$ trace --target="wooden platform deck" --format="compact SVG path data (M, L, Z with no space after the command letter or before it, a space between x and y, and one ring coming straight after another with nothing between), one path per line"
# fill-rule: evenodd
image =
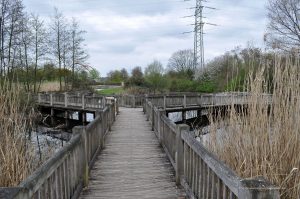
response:
M82 193L80 198L98 199L117 198L127 199L157 198L162 199L181 198L185 198L185 192L180 188L175 185L175 175L172 166L162 148L161 148L155 135L151 130L150 124L146 120L146 118L141 109L120 108L120 114L107 137L106 146L99 156L91 172L89 186Z

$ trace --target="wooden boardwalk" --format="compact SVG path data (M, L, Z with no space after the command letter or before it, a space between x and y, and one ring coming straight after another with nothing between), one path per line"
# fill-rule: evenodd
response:
M155 135L151 130L150 124L146 120L146 118L143 114L142 109L138 109L120 108L120 114L107 137L105 148L98 157L92 170L91 170L89 186L83 191L80 198L98 199L103 198L119 198L126 199L157 198L162 199L181 198L185 198L185 193L181 188L177 188L175 184L175 176L173 168L166 155L161 148Z

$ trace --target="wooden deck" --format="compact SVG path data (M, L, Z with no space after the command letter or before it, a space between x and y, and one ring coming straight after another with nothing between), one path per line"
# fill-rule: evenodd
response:
M151 130L150 124L147 121L141 109L120 108L120 114L107 137L105 148L98 157L91 171L89 185L82 193L80 198L98 199L103 198L120 198L125 199L158 198L162 199L181 198L185 198L185 192L180 188L175 185L175 176L173 168L166 155L161 148L155 135Z

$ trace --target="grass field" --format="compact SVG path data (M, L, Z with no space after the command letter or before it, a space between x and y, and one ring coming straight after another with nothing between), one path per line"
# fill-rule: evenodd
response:
M116 87L118 88L111 88L105 89L98 91L97 92L102 95L109 95L118 94L122 94L124 92L124 88L120 87Z

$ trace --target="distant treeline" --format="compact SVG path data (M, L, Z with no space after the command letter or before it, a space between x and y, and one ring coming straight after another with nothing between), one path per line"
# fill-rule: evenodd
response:
M207 93L229 91L244 91L250 72L254 73L260 69L261 65L266 63L267 61L269 66L268 70L273 70L275 52L266 52L258 48L250 47L246 48L237 48L213 59L206 64L206 68L202 70L196 69L193 64L193 54L192 50L181 50L173 54L169 60L168 64L165 68L159 61L155 60L147 66L144 70L140 67L136 67L129 73L125 68L109 72L107 76L106 83L117 84L124 82L126 87L138 87L149 92L149 91L154 93L167 91L176 92L203 92ZM268 76L269 82L272 82L271 71L265 71L265 75Z
M22 0L2 0L0 3L1 12L0 23L0 73L1 77L5 77L12 81L20 80L26 84L26 89L37 92L38 84L42 81L50 79L58 79L60 83L60 88L62 89L63 84L70 84L75 87L77 75L89 69L86 63L88 56L84 46L84 34L75 18L71 19L65 18L63 14L55 8L49 23L45 23L38 15L32 13L30 14L25 12ZM42 76L46 74L47 78Z

